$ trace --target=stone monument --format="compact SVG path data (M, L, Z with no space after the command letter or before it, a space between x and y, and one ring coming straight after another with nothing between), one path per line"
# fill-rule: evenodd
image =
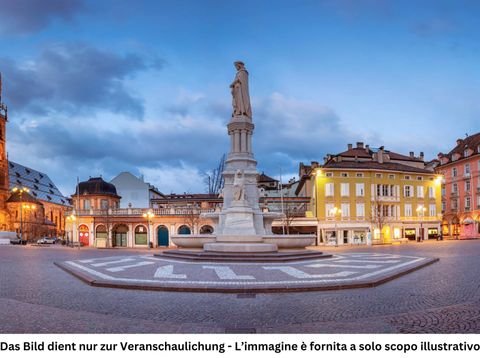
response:
M222 210L218 212L203 214L215 222L215 232L210 235L172 235L171 239L178 247L203 247L203 251L216 252L252 253L259 252L276 252L279 248L304 248L314 242L314 235L273 235L271 228L273 220L282 217L281 213L262 212L259 203L259 190L257 186L257 163L254 158L252 146L252 137L255 126L252 121L252 113L249 94L248 73L243 62L239 61L234 63L237 73L230 87L232 95L232 115L227 127L231 145L229 153L225 163L225 169L222 174L224 178L224 186L222 194L224 200Z

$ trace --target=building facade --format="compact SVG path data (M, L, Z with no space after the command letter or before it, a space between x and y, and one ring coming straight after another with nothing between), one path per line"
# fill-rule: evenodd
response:
M388 151L383 148L371 148L359 142L355 148L349 144L348 150L339 154L327 156L323 165L314 162L309 166L302 166L310 171L307 176L299 182L311 191L311 206L318 221L317 234L319 243L340 245L369 243L378 244L393 243L402 240L418 240L437 239L440 234L441 202L441 182L432 170L425 169L422 153L418 158L411 153L407 156Z
M458 139L454 148L446 154L439 153L438 157L440 164L436 169L444 178L442 208L443 213L442 228L443 235L448 239L465 239L480 238L480 132L462 139Z
M22 234L23 238L32 241L42 236L63 236L65 232L65 212L71 208L69 200L62 194L46 174L8 160L6 153L7 133L6 127L8 118L7 106L1 100L1 76L0 74L0 230Z
M67 231L69 240L82 245L103 248L107 247L126 248L140 248L170 246L170 238L171 234L212 233L214 229L211 220L202 218L201 214L205 212L211 212L215 210L209 203L203 204L201 200L197 200L195 205L180 205L177 200L175 205L167 207L158 207L158 203L141 208L130 207L122 208L121 203L122 198L118 195L115 185L105 182L102 178L98 177L79 183L76 192L72 196L74 208L67 217ZM153 203L158 199L152 199Z

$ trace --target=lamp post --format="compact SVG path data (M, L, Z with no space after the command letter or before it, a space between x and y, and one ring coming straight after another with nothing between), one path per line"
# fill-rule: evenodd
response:
M147 219L148 228L147 229L147 244L149 250L153 245L150 240L151 228L151 226L152 220L155 215L150 208L146 213L143 213L143 217Z
M421 240L422 242L424 238L423 227L423 220L425 213L426 209L424 205L421 204L416 208L417 214L420 218L420 230L419 243Z
M72 248L74 245L74 236L75 231L74 229L76 220L76 216L74 214L70 214L72 215L67 216L67 220L71 225L72 231L71 229L71 234ZM80 247L80 243L78 243L78 248Z
M335 246L338 246L337 226L337 222L336 217L337 214L341 214L341 209L334 207L329 211L330 215L332 215L334 219L334 224L335 242Z
M28 193L29 191L29 189L25 187L15 187L11 189L13 193L19 193L20 203L20 243L24 242L23 241L23 207L24 209L23 202L23 193Z

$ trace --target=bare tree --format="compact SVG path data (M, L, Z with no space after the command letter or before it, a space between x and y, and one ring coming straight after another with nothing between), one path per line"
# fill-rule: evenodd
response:
M183 212L184 224L191 228L191 231L192 235L195 231L195 228L199 226L200 220L200 209L195 205L188 205L187 207L183 209L184 213Z
M204 181L207 187L207 192L210 194L218 194L224 185L224 180L222 174L224 170L225 160L225 154L223 154L219 162L217 167L211 171L204 174Z

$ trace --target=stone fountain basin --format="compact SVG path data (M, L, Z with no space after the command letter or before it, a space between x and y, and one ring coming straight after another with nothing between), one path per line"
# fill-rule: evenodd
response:
M278 249L283 249L304 248L313 245L315 241L315 235L265 235L258 237L260 242L277 245ZM199 235L172 235L170 238L175 245L180 248L203 248L204 244L209 243L213 243L217 241L217 237L214 235L204 234L206 235L197 234ZM245 239L246 244L251 241L247 235Z

